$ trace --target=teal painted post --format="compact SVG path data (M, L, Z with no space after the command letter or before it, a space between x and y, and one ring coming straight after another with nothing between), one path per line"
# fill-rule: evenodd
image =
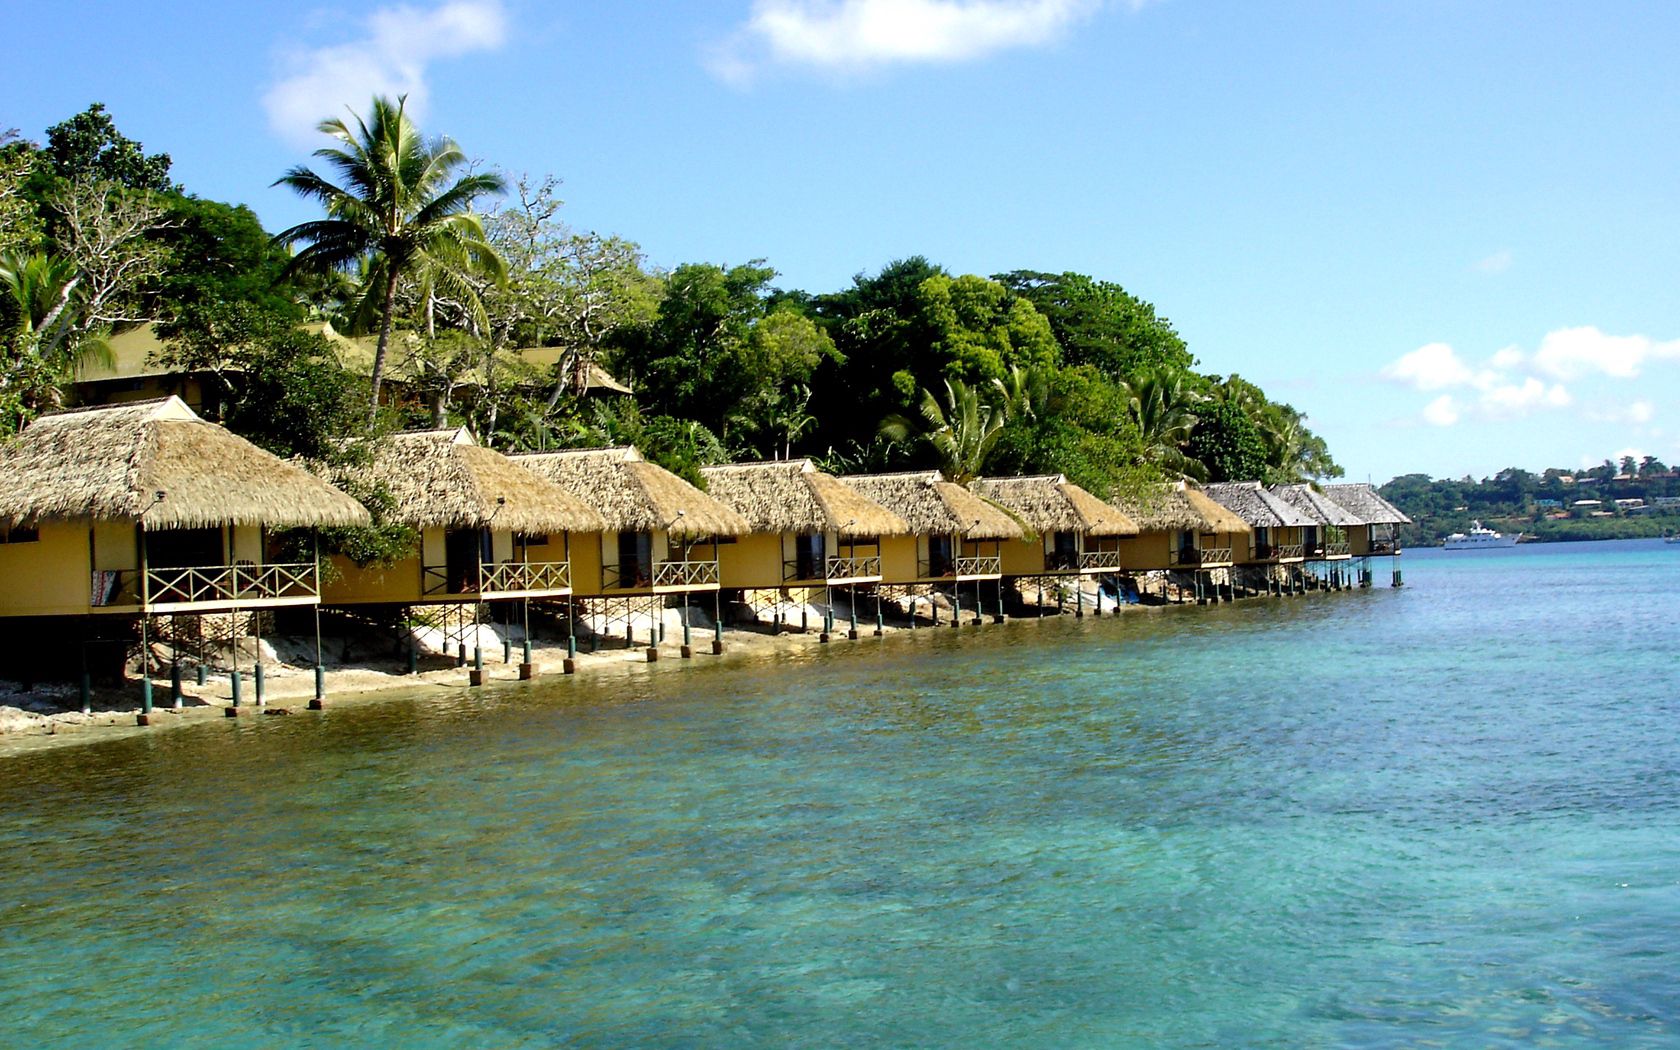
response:
M504 660L504 664L510 664L512 661L512 649L511 632L504 635L503 640Z
M721 622L721 617L714 621L714 641L716 645L721 646L723 642L723 626Z
M482 649L475 645L473 653L473 669L479 671L483 671L483 664Z
M254 689L256 706L261 707L265 705L265 679L263 666L260 661L254 664Z
M685 604L683 616L683 636L682 645L689 648L692 644L691 633L691 626L689 620L688 608Z
M961 611L961 607L960 584L953 591L953 608L952 627L960 627Z
M172 660L171 667L171 690L172 706L178 709L182 706L183 700L182 677L181 670L178 660Z
M855 635L857 628L857 615L855 601L855 591L849 604L849 629Z
M196 665L196 684L201 687L207 685L207 668L205 664L201 662Z
M314 668L314 674L315 684L314 697L316 701L324 700L325 692L324 667L321 663L317 663Z
M457 667L465 666L467 661L466 656L466 646L465 641L458 643L457 662Z
M153 699L152 684L148 674L143 667L142 672L142 713L149 714L153 711Z
M231 706L236 709L240 707L242 695L242 683L240 671L236 668L230 671L230 681L232 702Z
M884 632L884 613L883 604L877 592L876 597L875 632L877 636L881 636Z
M1082 618L1084 614L1083 601L1083 588L1076 583L1076 618Z
M532 647L528 636L523 643L522 649L523 663L528 664L532 664ZM569 647L568 656L575 658L575 643Z

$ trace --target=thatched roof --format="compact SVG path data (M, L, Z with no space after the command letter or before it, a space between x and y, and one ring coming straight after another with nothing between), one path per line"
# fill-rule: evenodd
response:
M771 533L837 531L842 538L910 534L912 529L905 519L842 483L839 479L817 470L808 459L716 466L701 469L711 495L744 516L754 531Z
M1064 474L1010 478L980 478L971 483L970 488L978 495L1006 509L1040 536L1060 532L1076 532L1091 536L1133 536L1140 532L1137 523L1114 507L1101 501L1082 488L1067 481Z
M40 417L0 450L0 520L12 525L69 520L139 520L148 530L257 524L274 528L366 525L370 515L357 501L304 470L199 417L177 397L71 411Z
M600 513L609 531L665 531L679 539L697 539L714 536L738 536L752 531L748 522L739 513L665 469L643 460L636 448L624 447L525 454L512 457L516 463L566 488Z
M1137 522L1141 530L1150 532L1188 530L1218 533L1250 533L1252 528L1239 517L1198 490L1180 483L1159 486L1138 499L1113 501L1117 507Z
M1410 524L1412 519L1378 494L1369 483L1343 483L1323 486L1324 495L1359 519L1359 524Z
M567 490L528 470L498 452L479 446L465 428L400 433L381 444L369 472L392 491L399 520L418 528L493 528L525 533L590 532L605 528L601 516Z
M946 481L935 471L903 473L847 476L840 479L850 488L901 516L917 535L940 535L957 534L972 540L1018 539L1026 532L1015 519L998 507L958 485Z
M1291 505L1320 525L1342 528L1364 524L1361 520L1308 484L1273 485L1269 491L1278 498Z
M1203 490L1206 495L1234 513L1250 526L1271 528L1311 526L1317 524L1315 520L1290 503L1268 491L1258 482L1226 482L1206 485Z

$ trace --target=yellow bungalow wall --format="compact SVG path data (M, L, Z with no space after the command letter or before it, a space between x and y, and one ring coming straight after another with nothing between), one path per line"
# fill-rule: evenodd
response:
M1171 567L1172 546L1175 541L1176 533L1171 531L1146 531L1137 536L1121 538L1118 545L1122 564L1127 570L1150 571L1163 570Z
M718 552L720 587L729 588L760 589L781 587L783 583L783 564L792 535L785 533L761 533L755 532L740 537L733 543L719 545Z
M80 615L90 611L92 582L89 548L89 526L85 523L51 523L40 526L38 541L0 544L0 616ZM128 562L134 561L133 526L126 526Z

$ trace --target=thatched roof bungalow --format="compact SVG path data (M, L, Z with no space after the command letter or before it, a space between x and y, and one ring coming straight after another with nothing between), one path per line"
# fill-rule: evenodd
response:
M1031 535L1002 543L1003 574L1014 577L1053 574L1113 572L1121 567L1118 539L1137 536L1140 531L1137 523L1113 505L1108 505L1060 474L1009 478L980 478L970 484L971 491L1011 513Z
M998 506L953 483L947 482L935 470L887 474L846 476L840 479L845 485L904 519L911 528L909 536L882 538L882 578L889 583L998 579L1002 574L999 543L1026 535L1021 524Z
M268 530L367 525L369 513L355 500L310 473L197 416L182 400L173 398L69 411L40 417L0 450L0 582L0 615L70 615L94 612L195 612L316 602L317 578L313 564L268 565Z
M752 534L719 551L723 586L762 589L797 583L819 586L878 582L881 577L880 538L911 536L909 522L803 459L706 467L701 472L710 494L746 518Z
M1308 559L1335 560L1351 557L1347 530L1361 525L1358 518L1307 483L1272 486L1269 491L1277 498L1290 505L1313 520L1314 526L1302 529L1303 543Z
M1139 525L1139 536L1122 540L1120 548L1123 565L1129 570L1156 570L1172 568L1216 568L1230 565L1237 550L1247 551L1253 529L1242 518L1187 483L1160 485L1142 495L1110 501Z
M1348 529L1351 555L1358 557L1378 555L1392 556L1401 553L1395 526L1411 523L1411 519L1391 503L1382 497L1368 483L1343 483L1323 486L1323 494L1358 520L1360 525Z
M562 596L571 593L566 551L570 534L598 532L604 525L601 515L563 488L520 467L503 454L479 445L465 428L398 433L383 441L366 470L366 478L388 490L393 503L392 520L415 528L421 535L415 560L387 568L341 567L340 579L328 587L327 600L333 603L411 603Z
M1252 530L1252 539L1247 551L1237 551L1236 561L1250 563L1296 563L1305 559L1304 530L1316 525L1315 520L1289 502L1270 492L1259 482L1228 482L1207 485L1204 490L1208 496L1241 518Z
M561 486L592 507L605 520L602 535L592 551L576 550L574 556L579 595L603 596L642 593L668 593L719 588L717 543L750 533L751 527L743 515L663 468L648 462L631 446L516 455L513 461Z

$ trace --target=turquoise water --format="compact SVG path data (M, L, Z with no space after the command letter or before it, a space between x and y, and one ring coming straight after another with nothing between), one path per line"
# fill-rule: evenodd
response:
M773 665L679 670L659 665L612 684L579 680L191 729L0 760L0 1013L12 1046L782 1047L1674 1046L1680 1043L1680 706L1675 668L1680 547L1634 542L1405 556L1408 587L1076 622L1022 623L836 646Z

